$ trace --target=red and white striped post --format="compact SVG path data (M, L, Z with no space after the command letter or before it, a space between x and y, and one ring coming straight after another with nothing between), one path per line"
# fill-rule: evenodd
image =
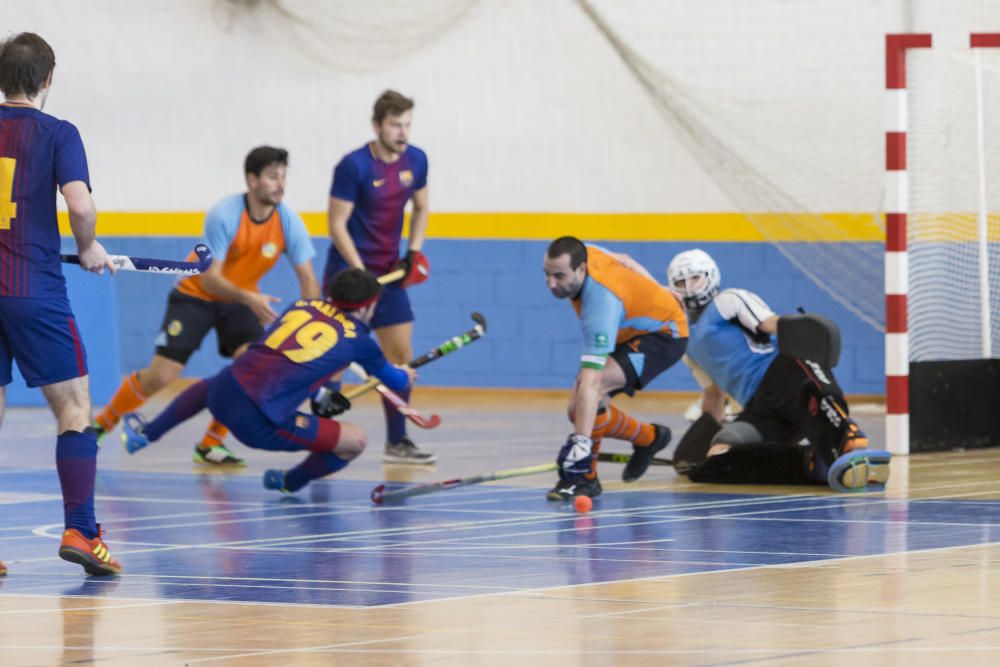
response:
M971 48L1000 47L1000 33L910 33L912 34L886 34L886 179L885 188L886 238L885 279L886 301L886 448L894 454L909 454L909 348L907 304L908 286L907 216L909 209L906 139L908 127L908 114L906 72L906 53L911 48Z

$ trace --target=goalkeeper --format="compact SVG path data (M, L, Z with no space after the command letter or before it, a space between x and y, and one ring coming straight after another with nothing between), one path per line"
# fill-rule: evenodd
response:
M838 491L881 490L889 474L889 452L866 449L869 441L849 415L848 406L831 370L839 355L839 332L830 320L812 315L777 317L760 297L742 288L720 291L720 272L714 260L702 250L694 249L676 255L666 270L670 289L683 301L691 324L686 357L703 387L703 414L682 437L674 456L677 468L695 482L782 484L826 484ZM721 425L727 393L745 407L731 423ZM809 442L804 448L798 444L803 437Z

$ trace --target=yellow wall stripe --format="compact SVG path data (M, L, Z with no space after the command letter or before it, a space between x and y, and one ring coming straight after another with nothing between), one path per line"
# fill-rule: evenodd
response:
M428 237L441 239L518 240L550 240L562 235L573 235L589 241L759 242L775 241L880 242L884 240L883 226L869 213L794 214L748 214L724 212L690 213L458 213L438 212L431 214ZM153 237L196 237L201 235L203 212L103 212L99 214L98 232L100 236ZM321 212L302 213L311 235L327 236L326 214ZM65 236L70 233L65 213L60 215L60 229Z

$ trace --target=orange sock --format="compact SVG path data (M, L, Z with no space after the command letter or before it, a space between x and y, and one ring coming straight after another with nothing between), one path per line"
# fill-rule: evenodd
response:
M221 445L225 437L229 432L226 426L216 420L212 420L199 444L200 447L212 447Z
M640 422L612 405L607 406L608 414L608 425L604 434L607 437L627 440L640 447L650 446L655 438L655 429L651 424Z
M593 457L590 471L584 475L586 480L593 480L597 475L598 455L600 451L601 443L596 441L592 444L592 453Z
M589 480L594 479L597 474L597 455L600 450L601 441L606 431L609 421L608 412L604 409L600 409L596 416L593 429L591 433L593 460L591 464L591 470L585 474L585 478Z
M95 419L96 423L106 431L111 431L117 424L123 415L141 407L148 398L142 389L137 372L132 372L122 383L110 401Z

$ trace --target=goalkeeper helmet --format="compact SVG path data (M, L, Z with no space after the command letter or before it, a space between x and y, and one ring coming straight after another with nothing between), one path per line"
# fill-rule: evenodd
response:
M667 274L669 288L690 310L699 310L708 305L720 290L720 272L715 262L707 253L700 249L694 249L680 253L673 258L668 267Z

